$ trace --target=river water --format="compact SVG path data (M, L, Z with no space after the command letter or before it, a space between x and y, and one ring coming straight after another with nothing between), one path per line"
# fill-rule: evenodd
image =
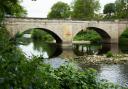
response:
M67 61L71 61L65 58L70 58L74 56L81 56L89 54L90 55L94 54L99 55L104 55L102 54L106 53L111 50L111 51L115 53L120 52L124 52L128 51L124 49L120 49L117 44L102 44L84 45L73 45L72 47L64 48L61 47L61 44L52 43L44 42L37 40L36 41L29 38L23 38L25 39L21 41L18 41L17 47L21 49L26 56L26 57L31 58L33 56L41 56L43 58L47 58L43 60L49 64L53 67L56 68L63 64ZM121 64L123 65L118 64L108 65L109 64L101 65L103 64L97 65L89 65L83 64L85 65L77 64L80 66L84 69L85 68L90 67L96 69L98 72L98 77L101 79L105 79L111 82L122 85L123 86L128 86L128 64Z

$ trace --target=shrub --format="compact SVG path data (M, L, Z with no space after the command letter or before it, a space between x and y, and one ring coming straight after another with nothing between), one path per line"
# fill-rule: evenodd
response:
M73 40L79 40L77 41L83 40L87 41L88 40L93 42L97 42L101 40L102 39L100 35L95 31L91 30L86 30L88 31L82 31L77 34L74 38Z
M121 34L120 38L128 38L128 28L126 28L124 32Z
M39 29L33 29L32 34L32 39L36 40L49 41L53 41L54 39L51 35L44 31Z
M113 53L110 51L109 50L106 54L106 57L113 57Z

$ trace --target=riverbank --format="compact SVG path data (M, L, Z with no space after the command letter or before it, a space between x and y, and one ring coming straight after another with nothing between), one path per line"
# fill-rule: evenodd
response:
M108 57L110 58L106 57L106 55L101 56L97 55L93 55L79 56L74 58L75 61L82 64L128 64L128 54L117 54L113 55L113 57Z

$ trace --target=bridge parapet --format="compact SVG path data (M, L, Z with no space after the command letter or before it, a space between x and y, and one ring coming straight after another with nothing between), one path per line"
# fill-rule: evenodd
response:
M14 17L9 17L5 18L4 22L42 22L55 23L86 23L93 24L91 23L96 24L100 23L101 25L101 23L105 24L110 23L108 24L115 23L113 24L117 23L124 24L128 24L128 21L118 21L120 20L116 21L118 20L112 21L102 21L104 20L98 21L87 21L79 20L75 20L67 19L69 20L59 19L54 19L40 18L34 18L28 17L30 18L26 17L18 17L20 18Z

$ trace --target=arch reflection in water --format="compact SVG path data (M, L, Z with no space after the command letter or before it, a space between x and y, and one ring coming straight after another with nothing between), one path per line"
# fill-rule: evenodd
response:
M88 55L92 55L96 54L97 55L101 55L106 53L111 50L111 44L73 44L73 49L74 53L78 56Z
M59 56L62 52L62 50L61 45L53 43L43 43L43 42L39 45L34 46L36 45L32 42L27 45L22 45L18 44L18 47L24 52L27 57L38 56L42 57L43 58L51 58Z

